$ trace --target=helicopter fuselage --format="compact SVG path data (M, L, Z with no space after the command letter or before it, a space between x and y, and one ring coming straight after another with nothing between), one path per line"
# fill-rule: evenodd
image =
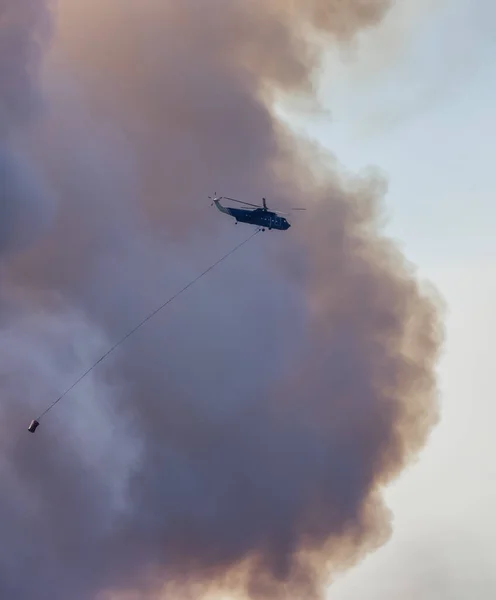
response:
M262 208L252 209L239 209L222 206L218 200L215 203L219 211L229 215L239 222L250 224L271 230L274 229L284 231L290 228L289 222L284 218L269 210Z

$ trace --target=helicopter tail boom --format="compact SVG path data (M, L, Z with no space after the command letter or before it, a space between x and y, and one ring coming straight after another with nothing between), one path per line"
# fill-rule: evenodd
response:
M214 201L213 202L219 211L226 214L231 215L231 213L230 209L222 205L220 202L221 199L217 198L212 200Z

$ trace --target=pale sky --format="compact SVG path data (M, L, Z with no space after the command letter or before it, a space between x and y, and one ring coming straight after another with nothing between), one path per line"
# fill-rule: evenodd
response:
M385 205L391 218L387 232L399 241L408 258L418 265L420 275L433 281L448 303L446 348L439 370L442 396L442 420L418 462L386 494L394 515L394 533L391 542L333 585L329 595L332 600L485 600L496 597L496 519L493 514L496 503L496 442L493 432L496 418L493 341L496 337L496 245L495 237L496 145L496 4L491 0L441 0L429 3L404 0L380 29L366 34L346 59L331 57L322 81L322 103L333 113L328 117L292 117L293 126L303 129L333 151L344 167L355 171L371 165L380 168L390 183Z

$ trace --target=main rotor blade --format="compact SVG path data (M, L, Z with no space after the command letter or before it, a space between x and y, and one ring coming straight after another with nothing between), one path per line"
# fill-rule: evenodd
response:
M256 208L265 208L261 205L259 205L243 201L238 200L234 198L228 197L223 197L224 199L232 201L241 204L245 206L248 206ZM268 212L271 212L282 215L289 215L290 213L289 212L285 212L274 210L270 208L267 208ZM291 211L304 211L308 209L300 207L297 207L289 209Z
M257 205L242 201L240 201L236 199L228 197L223 197L227 200L233 201L244 205L251 206L257 208L263 208L259 205Z
M291 215L289 214L293 211L299 210L302 211L307 209L305 208L292 208L288 210L291 212L284 212L271 209L269 209L269 212L271 212L282 215Z

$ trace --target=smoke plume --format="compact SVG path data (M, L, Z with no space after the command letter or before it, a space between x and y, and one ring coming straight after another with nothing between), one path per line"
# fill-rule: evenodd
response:
M24 118L31 159L60 202L51 229L14 256L3 254L0 345L2 360L0 597L22 600L97 600L111 598L198 598L215 591L255 598L319 598L335 571L350 566L389 538L390 522L380 489L416 457L437 419L435 367L442 339L439 305L435 292L418 283L414 270L381 232L384 182L373 176L354 178L340 172L323 150L293 136L274 116L273 103L278 94L313 94L312 77L319 64L319 44L347 41L364 28L377 24L389 8L387 2L311 0L197 1L60 0L55 15L56 27L42 73L46 107L33 123ZM148 313L251 231L249 226L235 225L210 207L205 197L214 191L252 201L265 195L273 207L308 206L289 231L261 234L141 330L48 414L33 437L25 426L112 344ZM16 121L39 91L32 64L43 2L0 2L0 47L8 46L9 63L2 68L2 124ZM44 202L44 185L10 171L1 174L7 201L23 228L34 217L43 224L54 204Z
M38 80L40 61L50 28L49 13L43 3L36 0L0 0L0 173L1 191L0 214L0 253L23 247L45 228L53 215L54 204L52 194L39 172L21 148L17 134L40 113L42 101Z

